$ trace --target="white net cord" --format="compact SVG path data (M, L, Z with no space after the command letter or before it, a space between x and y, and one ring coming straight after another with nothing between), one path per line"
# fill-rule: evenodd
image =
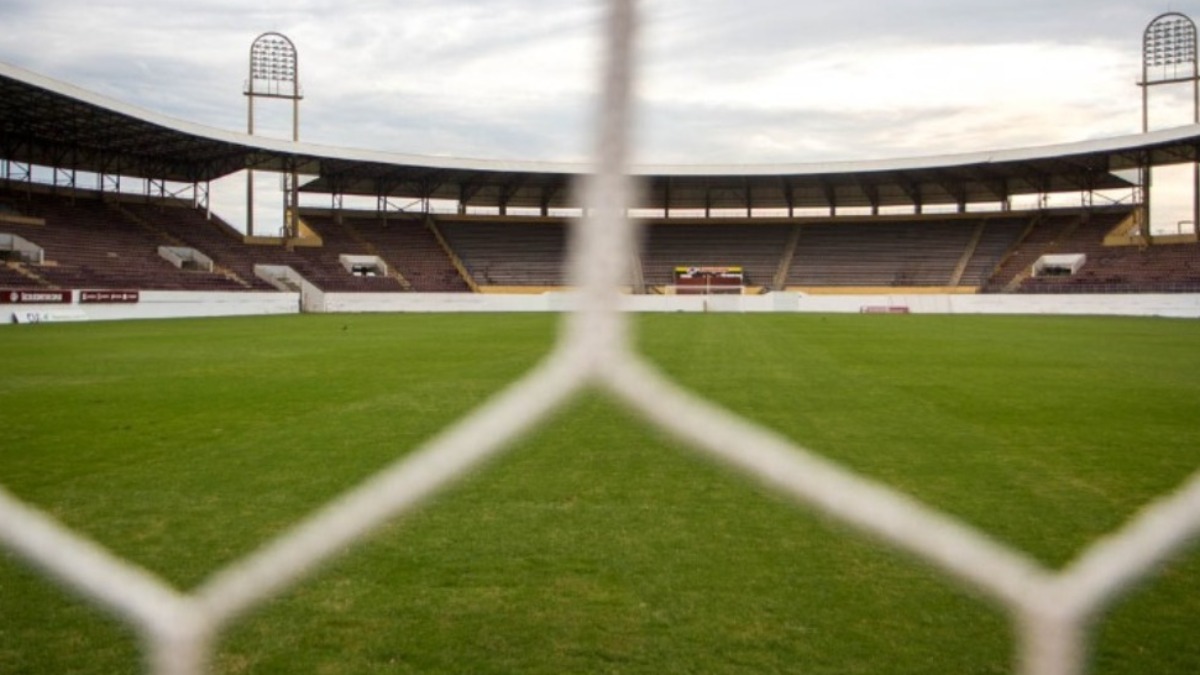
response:
M586 215L573 227L568 273L577 290L575 309L565 317L555 350L529 373L436 437L241 560L217 572L191 593L181 593L151 573L116 557L0 488L0 541L62 583L134 627L144 641L147 670L158 675L200 675L208 670L218 635L247 610L279 594L389 521L407 512L503 450L587 387L602 387L651 424L669 432L689 446L805 506L918 557L1006 609L1017 629L1016 668L1025 675L1083 675L1087 664L1089 631L1104 608L1125 588L1146 575L1200 531L1200 475L1146 509L1120 531L1088 548L1072 565L1056 572L978 531L887 486L873 482L682 389L642 360L632 348L626 316L619 310L621 288L629 283L638 227L628 217L633 187L629 176L637 27L634 0L613 0L609 3L594 172L583 187Z

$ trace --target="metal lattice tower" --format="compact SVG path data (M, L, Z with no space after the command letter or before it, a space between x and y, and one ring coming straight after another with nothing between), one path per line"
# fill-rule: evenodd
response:
M1167 12L1156 17L1148 24L1143 33L1142 75L1138 84L1142 89L1142 133L1149 132L1149 90L1151 86L1188 83L1192 84L1193 111L1192 124L1200 124L1200 63L1197 50L1197 27L1190 18L1178 12ZM1142 207L1144 236L1150 241L1151 171L1148 160L1141 170ZM1196 163L1193 170L1193 229L1200 237L1200 163Z
M299 141L299 103L302 98L299 82L299 68L296 48L290 39L276 31L259 34L250 47L248 76L245 92L248 102L248 134L254 135L254 100L259 97L292 100L292 142ZM289 241L297 235L296 215L298 206L297 173L293 165L290 172L285 172L284 209L285 240ZM253 235L254 213L254 203L253 168L247 167L247 235Z

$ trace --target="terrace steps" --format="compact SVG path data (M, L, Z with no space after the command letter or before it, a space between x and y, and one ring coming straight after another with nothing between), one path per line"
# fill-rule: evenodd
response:
M11 261L5 263L5 269L10 270L34 285L40 287L50 287L53 285L40 275L28 268L28 266L20 262ZM4 281L8 282L10 278L7 274Z
M369 255L374 255L387 263L388 275L397 281L404 291L413 291L413 286L394 263L385 256L374 243L366 239L353 225L351 221L345 220L342 224L346 231L354 241L358 243L367 251Z

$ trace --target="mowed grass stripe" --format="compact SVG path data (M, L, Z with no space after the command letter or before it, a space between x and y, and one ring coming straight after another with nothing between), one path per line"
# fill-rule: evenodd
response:
M631 672L1008 673L1012 646L1004 618L912 560L875 546L706 463L602 396L587 395L493 464L236 626L221 648L220 672ZM8 437L0 454L0 483L181 587L188 588L436 432L523 372L551 347L557 317L542 315L398 315L394 316L313 316L26 327L0 331L9 366L0 391ZM1200 371L1197 322L1105 318L654 315L638 317L640 349L681 383L832 458L950 512L1057 566L1197 468ZM10 559L0 567L0 663L4 672L133 672L139 668L133 644L123 632ZM1198 565L1193 552L1131 597L1103 626L1096 673L1194 672L1200 657L1190 638L1198 616Z
M1200 359L1192 343L1199 328L1195 322L1136 319L1053 317L830 316L790 322L788 316L766 315L725 324L719 316L674 317L677 322L691 322L690 339L683 348L649 332L647 348L669 373L728 407L780 431L808 447L974 522L1053 564L1061 564L1098 535L1119 525L1146 501L1175 486L1197 468L1200 427L1194 419L1200 397ZM730 359L717 356L734 344L744 345ZM755 358L768 349L770 358Z

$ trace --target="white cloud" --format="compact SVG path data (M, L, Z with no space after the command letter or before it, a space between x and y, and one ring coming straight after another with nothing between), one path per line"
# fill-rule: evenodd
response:
M854 157L920 153L919 143L936 138L939 148L973 149L1124 133L1137 130L1136 75L1141 26L1162 9L1148 0L1046 3L1041 0L953 3L946 0L844 1L835 4L779 3L774 0L644 0L642 34L645 161L710 161L728 138L752 138L731 151L736 161L775 161L789 153L799 162L810 152ZM565 0L549 5L528 0L358 0L266 0L250 5L233 0L145 0L17 2L0 2L0 22L9 27L0 58L175 117L235 129L243 127L245 62L249 43L260 31L277 30L294 39L301 57L303 138L320 142L345 142L406 152L499 157L512 150L511 138L541 139L546 145L515 149L537 159L575 159L586 142L565 142L564 135L585 132L595 80L602 4L599 0ZM682 129L736 129L675 145ZM533 123L541 126L534 134L521 129Z
M917 140L932 137L919 129L936 125L942 146L948 143L959 149L984 149L1014 142L1045 142L1135 132L1139 102L1137 91L1123 75L1132 71L1130 56L1102 46L1035 44L936 45L895 45L841 53L795 51L734 81L707 83L701 73L665 69L645 88L650 102L724 110L730 116L770 111L790 113L800 129L806 119L833 114L877 123L891 119L904 122L907 128L863 128L862 138L879 140L882 133L894 137L894 150L912 151ZM881 148L852 150L849 154L878 153Z

